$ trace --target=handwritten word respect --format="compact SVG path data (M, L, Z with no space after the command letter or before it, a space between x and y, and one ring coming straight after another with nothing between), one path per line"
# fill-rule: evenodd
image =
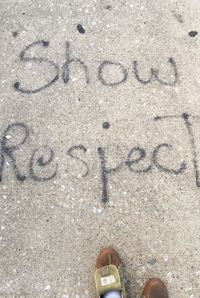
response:
M81 58L73 57L73 54L71 52L71 47L70 42L67 41L65 44L65 61L61 67L56 63L44 57L43 58L39 57L31 56L30 51L37 47L44 49L49 47L50 42L45 40L39 40L30 44L23 49L19 56L21 62L26 63L32 63L39 64L41 68L40 73L43 73L42 67L45 65L49 66L50 70L54 69L54 76L47 83L42 86L34 89L34 81L32 84L33 88L29 89L24 85L23 81L21 82L18 81L14 83L14 89L19 92L27 94L37 93L49 87L58 81L61 76L63 82L66 84L68 83L71 77L71 68L73 64L78 65L81 69L83 73L83 79L86 84L90 84L91 81L89 69L85 61ZM146 85L154 82L155 81L159 84L165 86L175 86L178 80L178 74L176 62L173 57L169 57L166 63L169 69L165 75L169 79L162 79L163 70L160 71L159 69L152 67L149 72L149 76L147 79L143 78L141 70L139 64L136 60L132 62L132 74L139 83ZM97 72L97 78L101 83L103 85L109 87L115 87L120 85L126 82L129 76L128 70L119 62L113 61L109 59L101 61L98 67ZM106 73L109 73L109 69L118 73L118 79L112 79L114 78L107 79ZM165 68L163 72L166 72ZM31 78L31 72L30 75Z
M47 146L32 149L31 155L28 159L28 167L26 173L22 173L19 160L21 155L24 156L23 151L23 146L28 141L30 134L28 126L21 122L9 124L3 133L0 142L1 146L0 153L0 181L7 178L2 176L4 176L6 160L10 164L14 175L17 181L24 183L26 180L31 179L39 183L51 180L57 176L59 171L59 166L55 158L54 149ZM109 201L109 182L112 175L120 171L123 167L127 167L132 173L145 175L154 171L157 170L166 174L176 176L184 173L187 167L187 161L183 161L177 160L177 166L174 168L164 165L161 160L161 156L165 155L166 151L169 153L172 148L172 145L168 143L161 143L151 150L150 158L147 159L146 150L139 145L133 146L127 154L127 157L123 160L114 168L109 167L107 159L108 150L103 145L96 148L97 159L99 162L100 169L99 180L101 184L102 193L101 194L101 199L104 204ZM197 157L197 148L193 130L193 120L200 117L190 115L189 113L184 113L179 116L157 116L152 120L157 122L162 121L179 121L183 125L188 136L188 145L190 148L191 155L190 157L193 164L193 174L195 183L197 187L200 187L200 178L199 167ZM85 180L87 176L91 174L88 162L84 158L84 154L87 152L88 148L82 144L76 144L66 150L66 155L80 166L84 169L84 173L81 178ZM146 161L146 167L142 161Z

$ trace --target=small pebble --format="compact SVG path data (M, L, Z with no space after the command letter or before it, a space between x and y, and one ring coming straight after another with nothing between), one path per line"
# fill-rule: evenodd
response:
M189 34L190 37L194 37L199 33L196 31L190 31Z
M78 29L79 33L84 34L85 32L85 30L81 24L78 24L77 27L77 31Z
M104 122L102 125L104 129L108 129L110 127L110 123L108 122Z

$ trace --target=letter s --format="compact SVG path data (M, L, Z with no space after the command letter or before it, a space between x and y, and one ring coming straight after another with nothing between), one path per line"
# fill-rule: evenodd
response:
M22 87L21 86L20 82L15 82L14 85L15 90L22 93L30 94L39 92L47 88L59 79L59 69L58 65L53 62L54 61L49 60L46 58L26 57L25 55L28 50L37 45L39 45L45 48L49 46L49 42L48 41L40 40L35 42L34 42L27 46L20 54L20 60L25 62L29 62L32 61L36 63L43 63L41 62L47 63L55 68L56 75L55 76L52 80L43 86L39 88L31 90L26 89Z

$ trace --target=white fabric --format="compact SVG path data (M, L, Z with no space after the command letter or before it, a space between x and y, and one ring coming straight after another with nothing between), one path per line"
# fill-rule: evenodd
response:
M103 298L121 298L121 293L118 291L109 291L111 292L106 292L108 293L104 294Z

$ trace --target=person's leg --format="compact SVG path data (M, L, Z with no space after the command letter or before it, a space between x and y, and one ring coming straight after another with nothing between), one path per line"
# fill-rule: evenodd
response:
M101 250L100 254L97 258L96 263L95 280L98 296L98 298L126 298L126 293L124 285L123 275L122 270L121 261L117 252L113 248L109 247ZM145 286L142 294L142 298L169 298L167 289L165 285L161 280L157 279L150 279Z
M121 293L118 291L109 291L111 292L107 292L107 293L103 295L103 298L121 298Z
M168 298L168 292L166 287L164 283L159 279L150 279L146 284L143 291L142 296L142 298Z
M109 247L102 249L99 254L96 261L96 266L95 279L97 290L99 297L104 298L126 298L126 295L124 285L121 262L120 258L118 254L113 248Z

